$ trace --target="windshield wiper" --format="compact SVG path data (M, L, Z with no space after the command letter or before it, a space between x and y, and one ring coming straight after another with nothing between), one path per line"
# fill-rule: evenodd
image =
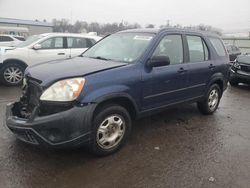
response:
M99 56L95 57L92 57L90 58L103 60L108 61L112 59L109 59Z

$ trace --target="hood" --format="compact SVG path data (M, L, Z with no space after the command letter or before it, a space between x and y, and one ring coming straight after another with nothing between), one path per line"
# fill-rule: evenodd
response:
M250 64L250 55L241 55L237 57L237 61L240 63L246 64Z
M42 63L31 66L26 69L26 75L33 78L41 81L43 86L44 86L53 82L56 80L58 80L71 77L75 77L84 76L93 73L122 66L127 65L126 63L122 63L102 60L83 57L76 57L76 58L64 60L50 61L51 62Z

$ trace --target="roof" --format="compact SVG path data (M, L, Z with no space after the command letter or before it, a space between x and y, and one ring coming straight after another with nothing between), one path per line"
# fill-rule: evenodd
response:
M11 24L18 24L27 25L40 26L51 27L54 26L50 23L37 21L29 20L25 20L10 18L0 18L0 23Z
M146 33L153 33L155 34L166 31L177 32L184 32L195 33L204 35L209 36L218 36L217 34L210 32L197 30L189 29L176 28L168 27L170 28L166 27L168 28L163 28L159 29L155 28L151 29L153 28L136 29L132 29L128 30L120 31L121 33L125 32L129 32Z
M0 34L0 36L4 36L15 37L20 37L25 38L23 36L17 35L12 35L4 34Z
M52 37L50 36L55 37L60 36L64 37L62 36L69 37L85 37L91 39L95 39L96 41L101 39L102 37L90 35L88 34L72 33L58 33L54 32L56 33L47 33L39 34L44 37L48 36Z
M158 33L161 29L157 29L153 28L154 29L150 28L146 28L142 29L131 29L120 31L119 33L131 32L140 33L154 33L154 34Z

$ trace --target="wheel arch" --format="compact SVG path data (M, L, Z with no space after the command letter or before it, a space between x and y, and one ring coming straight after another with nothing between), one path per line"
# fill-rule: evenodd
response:
M132 98L132 97L126 94L118 93L120 94L116 93L118 94L113 94L102 97L97 99L96 102L97 105L96 106L93 113L93 119L100 108L101 109L104 106L110 104L116 104L120 105L126 109L130 115L132 119L136 119L138 116L138 109L136 104Z
M213 84L218 84L219 88L220 87L222 94L225 88L226 88L223 74L219 73L218 74L214 74L210 80L209 84L208 85L207 89L209 89L209 87Z
M7 59L3 61L3 66L4 66L9 63L15 63L19 64L26 69L28 66L24 61L17 59Z

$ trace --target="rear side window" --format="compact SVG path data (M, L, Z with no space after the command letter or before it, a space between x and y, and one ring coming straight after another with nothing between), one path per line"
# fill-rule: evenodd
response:
M218 38L210 37L210 41L215 49L218 55L222 57L225 57L227 55L223 44L221 40Z
M197 36L187 36L187 40L189 49L189 58L190 62L200 62L207 61L209 58L209 54L207 46L201 37Z
M67 40L68 48L88 48L92 46L93 46L93 44L91 40L86 38L69 37L68 37Z
M10 37L6 36L0 36L0 42L7 42L12 41L14 40Z
M21 37L13 37L21 41L25 41L25 39Z
M182 39L181 35L166 35L161 41L157 47L153 55L154 56L168 56L170 60L170 64L176 64L183 63L183 50Z

